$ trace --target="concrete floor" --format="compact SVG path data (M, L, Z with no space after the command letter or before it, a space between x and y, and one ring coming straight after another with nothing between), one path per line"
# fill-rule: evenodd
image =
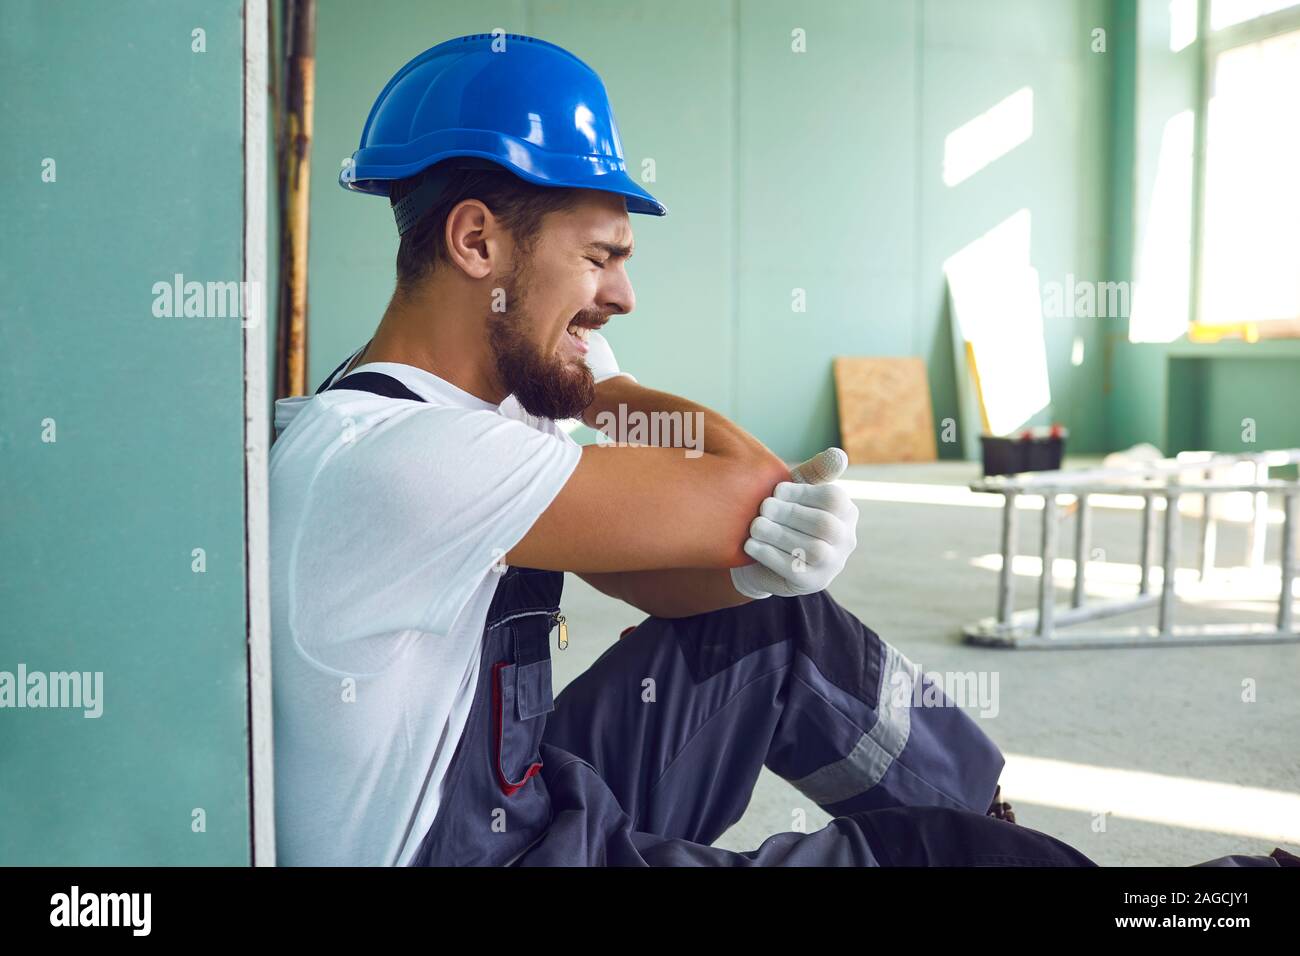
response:
M1266 853L1278 845L1300 851L1300 644L1043 651L980 648L961 643L961 625L994 613L1000 511L995 507L880 499L944 498L929 485L964 486L979 475L976 463L947 462L921 465L855 466L843 477L869 483L855 487L860 515L857 552L830 590L838 601L927 672L983 671L998 675L997 715L981 717L976 707L967 708L1008 757L1001 784L1021 824L1058 837L1104 865L1188 865L1231 853ZM571 642L566 652L553 652L557 692L642 615L567 574L564 598ZM764 769L746 814L716 844L737 850L753 849L774 832L822 827L829 817L781 779ZM1138 562L1138 514L1095 507L1092 542L1106 554L1094 593L1106 597L1107 577L1121 576ZM1179 604L1178 623L1269 621L1276 608L1276 587L1244 601L1242 587L1228 586L1230 600L1205 608ZM1169 825L1160 809L1134 809L1134 800L1151 787L1124 774L1107 780L1106 769L1144 772L1173 778L1169 806L1202 808L1193 825ZM1080 808L1074 784L1043 778L1040 766L1019 757L1064 761L1104 780L1103 796ZM1275 792L1274 826L1240 794L1207 785L1215 782ZM1220 531L1221 564L1237 564L1244 551L1244 525L1224 524ZM1020 552L1036 557L1039 513L1021 513ZM1196 521L1184 520L1182 567L1196 566ZM1034 605L1034 578L1018 577L1018 608ZM1103 626L1153 622L1152 612L1103 621ZM1060 555L1071 556L1073 521L1061 525ZM1277 562L1277 526L1270 533L1269 560ZM1256 700L1243 702L1243 681L1253 681ZM1068 584L1060 579L1059 601L1068 601ZM1017 795L1018 783L1036 802Z

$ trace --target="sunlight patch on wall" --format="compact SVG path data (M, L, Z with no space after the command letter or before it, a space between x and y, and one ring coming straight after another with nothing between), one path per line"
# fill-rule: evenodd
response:
M944 145L943 178L945 185L952 187L966 180L994 161L1031 138L1033 131L1033 90L1029 87L1023 87L946 136Z

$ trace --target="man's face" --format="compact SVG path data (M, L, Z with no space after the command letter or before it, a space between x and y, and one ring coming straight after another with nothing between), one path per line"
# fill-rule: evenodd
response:
M568 209L547 215L527 257L516 247L513 268L494 282L504 293L505 312L489 312L489 338L502 384L529 414L554 419L577 417L593 400L596 386L585 361L587 334L605 324L610 315L630 312L634 306L634 294L624 266L632 251L632 232L622 197L583 189L580 200Z

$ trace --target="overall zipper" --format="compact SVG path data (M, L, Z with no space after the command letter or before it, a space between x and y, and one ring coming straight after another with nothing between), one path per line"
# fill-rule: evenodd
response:
M510 615L496 622L491 626L496 627L517 619L529 616L548 615L552 621L552 627L558 625L559 629L557 643L560 650L567 649L568 644L567 621L565 615L558 611L537 610L521 612Z

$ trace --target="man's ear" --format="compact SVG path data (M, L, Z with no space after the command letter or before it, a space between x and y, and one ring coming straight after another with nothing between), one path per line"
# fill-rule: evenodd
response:
M444 243L450 262L471 278L480 279L493 275L494 267L499 269L502 253L501 234L499 226L491 212L480 200L467 199L453 207L447 218L445 225Z

